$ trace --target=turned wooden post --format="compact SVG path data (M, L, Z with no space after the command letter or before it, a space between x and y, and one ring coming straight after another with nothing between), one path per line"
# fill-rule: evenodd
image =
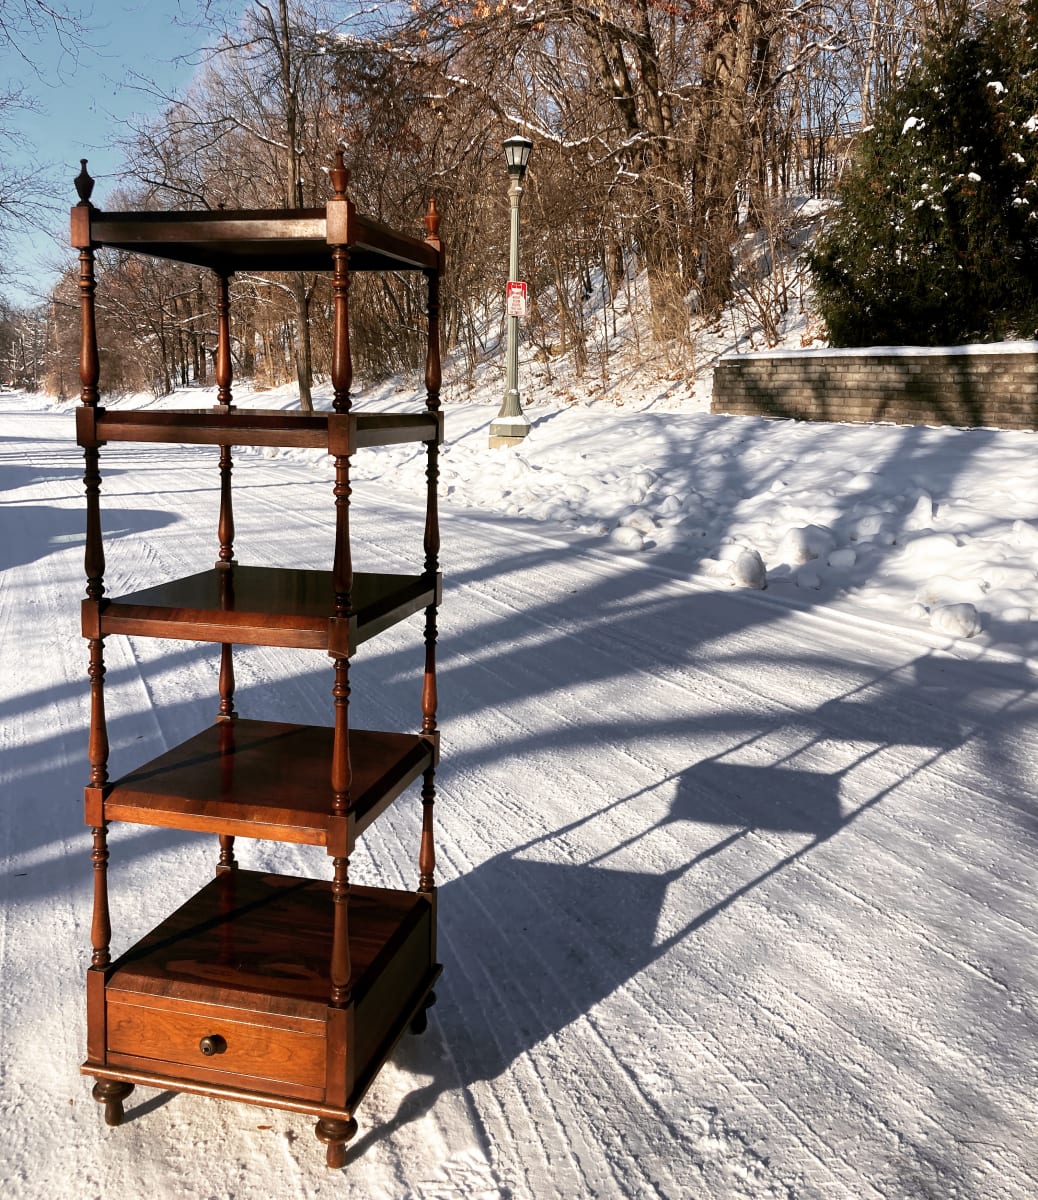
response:
M217 403L220 408L227 410L233 407L232 384L232 367L230 333L229 273L217 272L218 289L217 294L217 343L215 363L215 373L217 385Z
M338 618L348 618L352 613L352 592L353 572L349 532L350 520L350 500L351 492L349 455L337 455L335 459L334 510L335 533L332 578L335 610L334 615Z
M108 781L108 768L109 746L104 697L104 678L106 671L103 658L103 639L91 638L88 642L89 657L88 674L90 685L90 728L88 748L88 755L90 766L89 787L103 789Z
M233 465L230 445L221 445L219 459L220 487L220 504L218 526L219 552L217 565L222 567L233 565L233 545L235 534L232 489L232 478Z
M333 684L334 727L331 772L332 816L342 818L346 816L350 800L351 770L349 739L349 662L347 657L335 657ZM332 575L336 619L348 619L352 609L352 562L349 538L349 456L336 456L335 509L335 544ZM334 918L331 969L331 1003L337 1007L345 1007L349 1002L350 956L348 926L348 858L336 857L333 862L334 876L332 891Z
M96 282L94 268L94 254L91 248L80 249L79 259L80 269L78 283L80 295L81 333L80 346L80 362L81 402L90 407L96 407L98 400L99 361L95 317L95 300Z
M233 407L232 382L232 365L230 343L230 320L229 273L217 271L217 345L215 367L218 409L228 411ZM232 487L233 462L230 444L226 444L219 447L220 501L218 528L219 549L217 568L228 568L235 564L233 546L235 534ZM233 709L234 675L231 644L222 644L219 684L220 698L218 720L233 720L237 715ZM221 838L221 865L225 862L227 847ZM226 577L222 585L230 587L230 580ZM233 852L229 858L233 864Z
M107 883L107 872L109 857L107 842L107 824L103 824L92 829L92 848L91 857L94 881L93 909L91 931L92 956L91 968L104 969L110 964L111 929Z
M104 645L96 612L104 595L105 558L101 530L99 445L92 424L84 450L84 483L86 503L86 537L84 559L87 602L92 602L95 610L90 622L92 634L88 639L90 700L90 722L88 752L90 768L88 795L102 792L108 782L109 743L104 696ZM97 410L99 397L99 364L95 312L96 277L89 228L93 183L83 158L80 175L74 180L81 201L73 210L73 242L79 246L79 289L81 330L79 364L82 408ZM91 969L103 972L110 963L111 931L107 879L108 858L107 828L100 811L88 798L88 812L93 814L92 832L93 904L91 931ZM106 1116L121 1118L121 1104L109 1106L109 1091L105 1091Z
M221 583L221 606L229 606L233 597L233 577L229 569L235 565L233 556L234 526L231 479L233 467L230 447L224 444L220 448L220 507L218 527L219 549L217 568L222 570ZM221 660L219 680L220 701L217 720L234 720L237 715L233 706L235 679L231 644L224 642L221 646Z
M332 889L334 911L333 944L331 962L331 992L330 1001L333 1007L344 1008L350 1003L351 995L350 983L351 965L348 918L349 902L348 858L342 857L333 859L334 871Z
M226 643L221 645L221 661L219 675L219 688L220 700L217 721L233 721L238 717L234 705L235 678L232 651L232 646Z
M94 296L96 287L93 249L89 242L90 215L93 210L90 200L94 183L87 170L87 159L81 159L81 172L74 182L80 199L72 214L72 244L79 248L80 273L79 282L81 327L80 358L81 399L83 404L93 406L97 405L99 369Z
M222 785L229 789L232 783L234 768L234 756L236 732L235 720L236 714L232 711L229 717L222 720L218 719L218 731L221 756ZM234 854L235 836L226 834L218 834L220 850L216 871L217 876L237 870L238 864Z
M440 408L441 367L439 325L439 283L442 264L442 244L439 236L440 218L433 198L423 219L426 230L426 242L436 250L440 261L436 269L425 272L428 286L427 317L427 350L425 366L426 407L435 414ZM425 632L425 659L422 698L422 734L434 739L437 732L437 693L436 670L437 610L435 602L426 609ZM438 512L438 443L434 438L427 445L427 509L424 535L425 573L434 576L438 570L440 543ZM433 815L435 800L434 769L430 768L423 774L422 801L422 830L419 854L419 891L429 894L435 892L435 846L433 828Z
M349 254L347 244L352 207L347 196L349 174L344 165L342 150L338 149L329 175L333 191L327 207L330 238L332 242L333 339L331 373L334 412L347 414L351 406L352 365L349 334ZM335 455L335 537L332 576L335 619L347 622L352 615L353 572L349 533L350 465L348 454ZM351 768L349 742L349 662L346 656L334 657L334 728L331 773L332 817L345 819L350 803ZM338 855L333 860L334 873L332 895L334 910L333 939L330 970L332 1007L345 1008L350 1004L349 887L347 857ZM328 1165L340 1167L344 1163L347 1123L324 1118L317 1125L317 1137L328 1144Z
M216 568L221 571L221 607L230 607L233 603L233 574L231 569L235 564L233 556L234 526L231 477L233 467L230 446L222 445L220 449L220 506L218 526L219 552ZM235 685L232 645L224 642L221 646L221 661L219 677L219 689L220 699L217 721L234 720L237 716L233 704Z
M332 949L330 969L331 989L330 1003L335 1007L344 1008L350 1003L351 959L349 941L349 900L348 857L338 856L333 859L332 897L334 909ZM348 812L351 775L348 710L350 690L348 680L348 659L338 658L334 662L335 680L333 689L334 725L331 777L333 817L344 818Z
M99 602L104 594L105 557L102 538L100 508L100 496L101 478L99 464L99 448L95 445L84 447L85 470L83 479L86 501L86 529L84 563L86 576L86 595L89 600Z
M337 244L332 248L333 334L331 377L333 388L333 408L335 412L348 412L351 407L352 366L349 325L349 252L346 244ZM349 173L344 165L342 150L337 149L335 163L329 174L333 189L332 203L345 205L348 214L353 210L347 196Z
M435 199L430 199L428 209L423 219L426 229L425 241L437 251L439 262L436 270L425 271L428 287L428 302L427 307L428 329L427 354L425 368L426 402L428 411L439 412L440 404L441 370L439 325L440 313L439 286L443 255L439 230L441 218L436 208Z
M81 249L79 281L81 329L79 372L81 387L81 405L95 411L98 405L99 360L95 318L95 299L96 285L93 250L88 246ZM85 563L88 599L99 601L104 593L103 579L105 564L100 515L100 489L99 448L95 434L91 434L91 442L84 447L85 468L84 481L86 496L86 534ZM84 200L79 207L90 204ZM82 160L84 175L86 160ZM76 181L79 188L82 176Z
M233 406L232 381L233 377L230 336L230 318L229 273L217 272L217 343L215 363L218 408L228 412ZM233 547L235 532L233 509L232 480L233 463L230 445L221 445L219 450L220 504L218 527L219 550L217 568L229 568L234 564ZM237 716L233 703L235 684L232 645L224 642L221 647L218 722L234 721ZM219 838L220 852L216 870L219 875L238 868L234 853L234 836L220 834ZM222 576L221 602L230 602L225 592L233 593L233 582L229 573Z
M427 607L425 615L425 657L422 696L422 714L421 733L435 740L437 732L437 706L438 702L436 674L437 607L435 602ZM435 856L433 826L433 812L435 800L434 768L430 767L423 775L422 800L423 810L421 839L419 857L419 890L426 893L434 891ZM428 446L427 483L427 517L425 533L425 570L428 575L435 575L438 569L439 537L437 495L438 463L438 447L434 440Z

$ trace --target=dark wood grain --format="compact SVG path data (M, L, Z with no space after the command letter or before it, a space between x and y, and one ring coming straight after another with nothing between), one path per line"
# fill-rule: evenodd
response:
M108 1042L110 1053L160 1059L241 1076L249 1076L275 1083L296 1083L323 1091L325 1071L325 1045L323 1024L314 1035L273 1029L266 1025L238 1020L224 1012L186 1013L134 1003L123 1003L113 997L108 1003ZM201 1048L204 1039L221 1038L223 1047L218 1054L206 1056Z
M185 1081L303 1100L327 1101L324 1077L330 1072L339 1113L353 1106L425 999L440 969L431 960L431 907L425 897L392 889L350 887L350 1004L349 1012L329 1007L331 947L335 922L330 883L240 871L217 877L112 965L106 990L108 1029L107 1063L87 1061L83 1069L105 1078L137 1078L137 1072L150 1071L166 1086L179 1087ZM216 1054L203 1053L203 1040L221 1046ZM342 1095L343 1064L352 1094Z
M330 778L334 730L330 728L243 720L216 724L113 784L105 803L106 819L317 845L329 845L333 795ZM351 729L349 739L352 774L347 812L347 847L334 847L346 854L356 837L401 791L431 767L435 759L435 744L417 735Z
M113 964L108 980L108 1002L143 1003L146 996L236 1010L241 1021L245 1014L280 1014L324 1024L330 989L330 962L334 919L330 882L242 870L216 877ZM351 989L359 998L366 994L420 927L427 929L430 909L424 898L415 893L353 885L350 890Z
M421 239L408 237L362 214L351 213L345 229L329 229L325 209L173 211L104 212L89 209L89 244L139 252L150 256L209 267L219 272L304 270L328 272L331 268L331 239L351 246L351 271L436 269L440 258L436 248ZM83 208L73 209L73 243L79 245L85 241Z
M345 631L333 628L335 598L331 572L235 565L208 570L100 602L100 617L103 634L119 633L202 641L320 649L348 655L368 638L436 602L439 581L435 577L358 572L353 575L352 599L353 615L348 620ZM92 628L93 608L87 608L84 617L84 628Z
M85 814L93 833L94 900L87 991L87 1063L110 1125L123 1119L123 1100L138 1083L313 1113L331 1167L345 1164L345 1144L356 1132L353 1110L407 1026L420 1019L437 976L432 782L438 757L435 610L440 601L437 450L444 437L440 408L439 289L443 252L435 203L424 214L425 240L400 233L358 213L348 193L349 174L339 149L328 177L334 193L322 209L104 213L89 203L93 182L82 163L71 240L80 253L80 404L76 417L77 440L85 452L87 597L82 604L82 632L90 643L91 726ZM94 250L103 246L211 268L217 275L216 407L202 410L112 411L99 404L99 355L95 327ZM100 448L113 440L219 446L218 561L213 569L112 598L105 595L100 500ZM237 272L315 271L333 274L333 412L235 409L232 393L229 276ZM117 781L109 783L103 641L115 633L220 643L219 704L216 724ZM330 571L241 566L234 561L233 446L307 447L324 450L336 460L334 552ZM351 409L349 290L354 271L419 270L428 280L425 413L362 413ZM107 830L111 819L215 833L221 842L217 877L128 951L111 962ZM360 447L425 442L428 452L423 571L419 576L353 572L348 515L351 457ZM240 720L235 711L234 644L320 648L334 659L333 728ZM421 610L427 612L420 734L349 729L350 657L360 643ZM418 893L352 885L347 861L360 834L411 784L422 778ZM238 835L323 845L332 861L333 880L317 881L242 871L233 852Z
M337 454L351 454L356 448L442 439L442 422L435 413L308 413L293 411L252 409L193 409L148 411L97 408L90 423L81 425L80 444L92 441L129 441L164 443L321 448Z

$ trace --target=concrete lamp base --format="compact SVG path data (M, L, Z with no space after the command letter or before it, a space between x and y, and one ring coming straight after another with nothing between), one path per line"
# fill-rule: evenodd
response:
M491 422L489 430L489 445L491 449L505 446L515 446L520 444L530 432L530 423L523 414L518 416L498 417Z

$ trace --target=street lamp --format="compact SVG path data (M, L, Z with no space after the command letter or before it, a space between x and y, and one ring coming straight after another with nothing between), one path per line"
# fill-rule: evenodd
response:
M530 423L522 411L518 387L518 328L520 311L525 315L525 287L519 284L519 207L522 194L522 183L533 146L532 141L517 132L502 143L509 176L509 195L511 214L509 284L506 294L508 309L506 337L506 391L500 411L490 426L490 448L518 444L529 433Z

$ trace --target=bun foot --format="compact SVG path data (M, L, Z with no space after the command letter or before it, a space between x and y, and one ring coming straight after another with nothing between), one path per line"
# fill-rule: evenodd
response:
M320 1118L316 1124L315 1133L318 1140L327 1146L326 1163L329 1168L339 1169L345 1166L346 1156L346 1143L357 1134L358 1124L354 1119L344 1120L329 1118Z
M134 1085L122 1081L103 1079L95 1082L92 1091L93 1098L104 1105L104 1118L107 1125L111 1127L117 1127L122 1124L124 1117L123 1100L134 1091Z
M409 1028L411 1033L415 1035L423 1034L426 1030L428 1026L428 1009L435 1003L436 997L434 992L430 991L425 998L422 1006L415 1014L411 1021Z

